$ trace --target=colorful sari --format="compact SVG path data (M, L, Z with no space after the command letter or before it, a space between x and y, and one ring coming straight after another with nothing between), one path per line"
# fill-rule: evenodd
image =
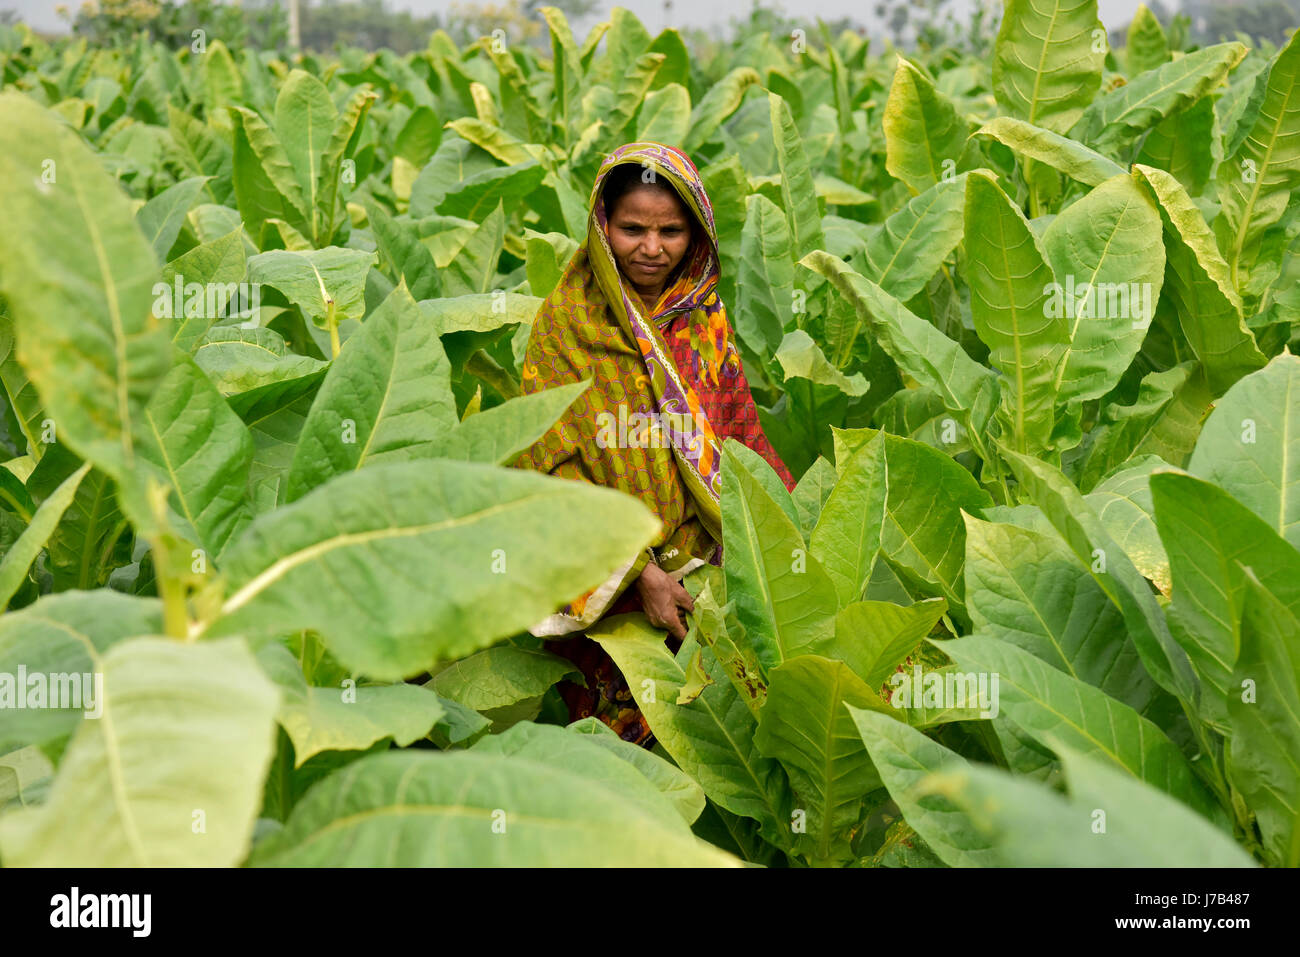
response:
M630 558L604 582L535 626L532 634L553 639L552 647L579 665L588 677L588 688L562 687L573 720L594 713L630 741L649 742L649 732L613 663L581 632L609 612L639 609L633 584L650 560L679 580L701 564L721 564L720 449L725 439L733 437L766 458L789 488L794 481L762 432L724 306L716 291L720 265L713 211L695 166L680 150L662 144L636 141L616 149L601 166L592 189L587 236L535 318L522 369L522 391L532 393L592 377L593 384L546 434L516 460L514 465L619 489L638 498L661 520L661 529L648 550ZM695 220L693 242L656 303L645 303L620 273L610 245L602 190L610 170L625 163L648 169L674 189Z

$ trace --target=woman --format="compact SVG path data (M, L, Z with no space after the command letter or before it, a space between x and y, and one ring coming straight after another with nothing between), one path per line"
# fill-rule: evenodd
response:
M536 626L532 633L552 639L547 646L575 662L587 678L586 689L565 681L560 688L573 720L594 714L626 739L650 747L651 732L611 659L581 632L606 614L641 610L677 644L686 636L685 616L694 606L680 579L703 563L721 564L720 449L725 438L737 439L767 459L789 488L794 482L761 430L723 304L715 292L720 270L713 211L694 164L680 150L657 143L636 141L616 149L601 166L592 189L588 234L535 319L522 369L523 392L530 393L589 378L595 381L546 435L519 457L516 466L611 487L636 496L662 520L661 531L648 549L614 573L610 579Z

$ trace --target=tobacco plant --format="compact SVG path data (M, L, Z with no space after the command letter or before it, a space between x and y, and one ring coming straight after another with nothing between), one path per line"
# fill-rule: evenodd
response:
M0 863L24 865L759 864L771 866L1300 865L1300 362L1299 358L1300 46L1175 48L1144 6L1115 51L1092 3L1008 0L991 60L955 48L877 51L859 35L763 36L693 52L672 28L653 36L623 8L579 42L558 10L545 7L551 56L489 38L461 50L439 31L419 54L233 55L218 39L176 51L145 39L113 52L0 24L0 422ZM721 283L765 431L800 482L793 493L747 448L724 448L723 565L689 576L697 611L676 655L639 615L606 620L592 632L625 675L659 742L641 750L592 719L570 725L555 684L580 676L527 628L609 575L655 535L647 510L619 493L506 468L589 384L521 396L521 362L532 319L586 233L589 186L605 154L633 138L680 145L698 166L717 213ZM101 679L94 710L54 700L80 674Z

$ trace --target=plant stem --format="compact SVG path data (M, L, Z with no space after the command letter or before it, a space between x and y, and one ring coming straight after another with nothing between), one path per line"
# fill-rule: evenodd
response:
M338 322L336 312L336 306L334 301L330 300L328 304L327 323L330 339L332 358L337 358L341 350L341 345L338 333Z
M158 593L163 603L164 631L167 636L180 640L188 640L189 627L185 578L176 572L174 550L177 540L171 530L167 512L168 488L150 480L147 493L155 534L148 537L155 568L155 580Z
M165 633L170 637L183 640L187 640L188 624L184 586L180 578L173 574L171 557L164 542L159 538L151 542L157 580L157 587L163 602L164 622Z

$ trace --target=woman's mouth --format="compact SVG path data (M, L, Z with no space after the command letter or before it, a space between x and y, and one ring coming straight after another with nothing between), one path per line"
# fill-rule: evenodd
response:
M635 262L632 264L645 271L656 271L665 268L666 264L652 264Z

